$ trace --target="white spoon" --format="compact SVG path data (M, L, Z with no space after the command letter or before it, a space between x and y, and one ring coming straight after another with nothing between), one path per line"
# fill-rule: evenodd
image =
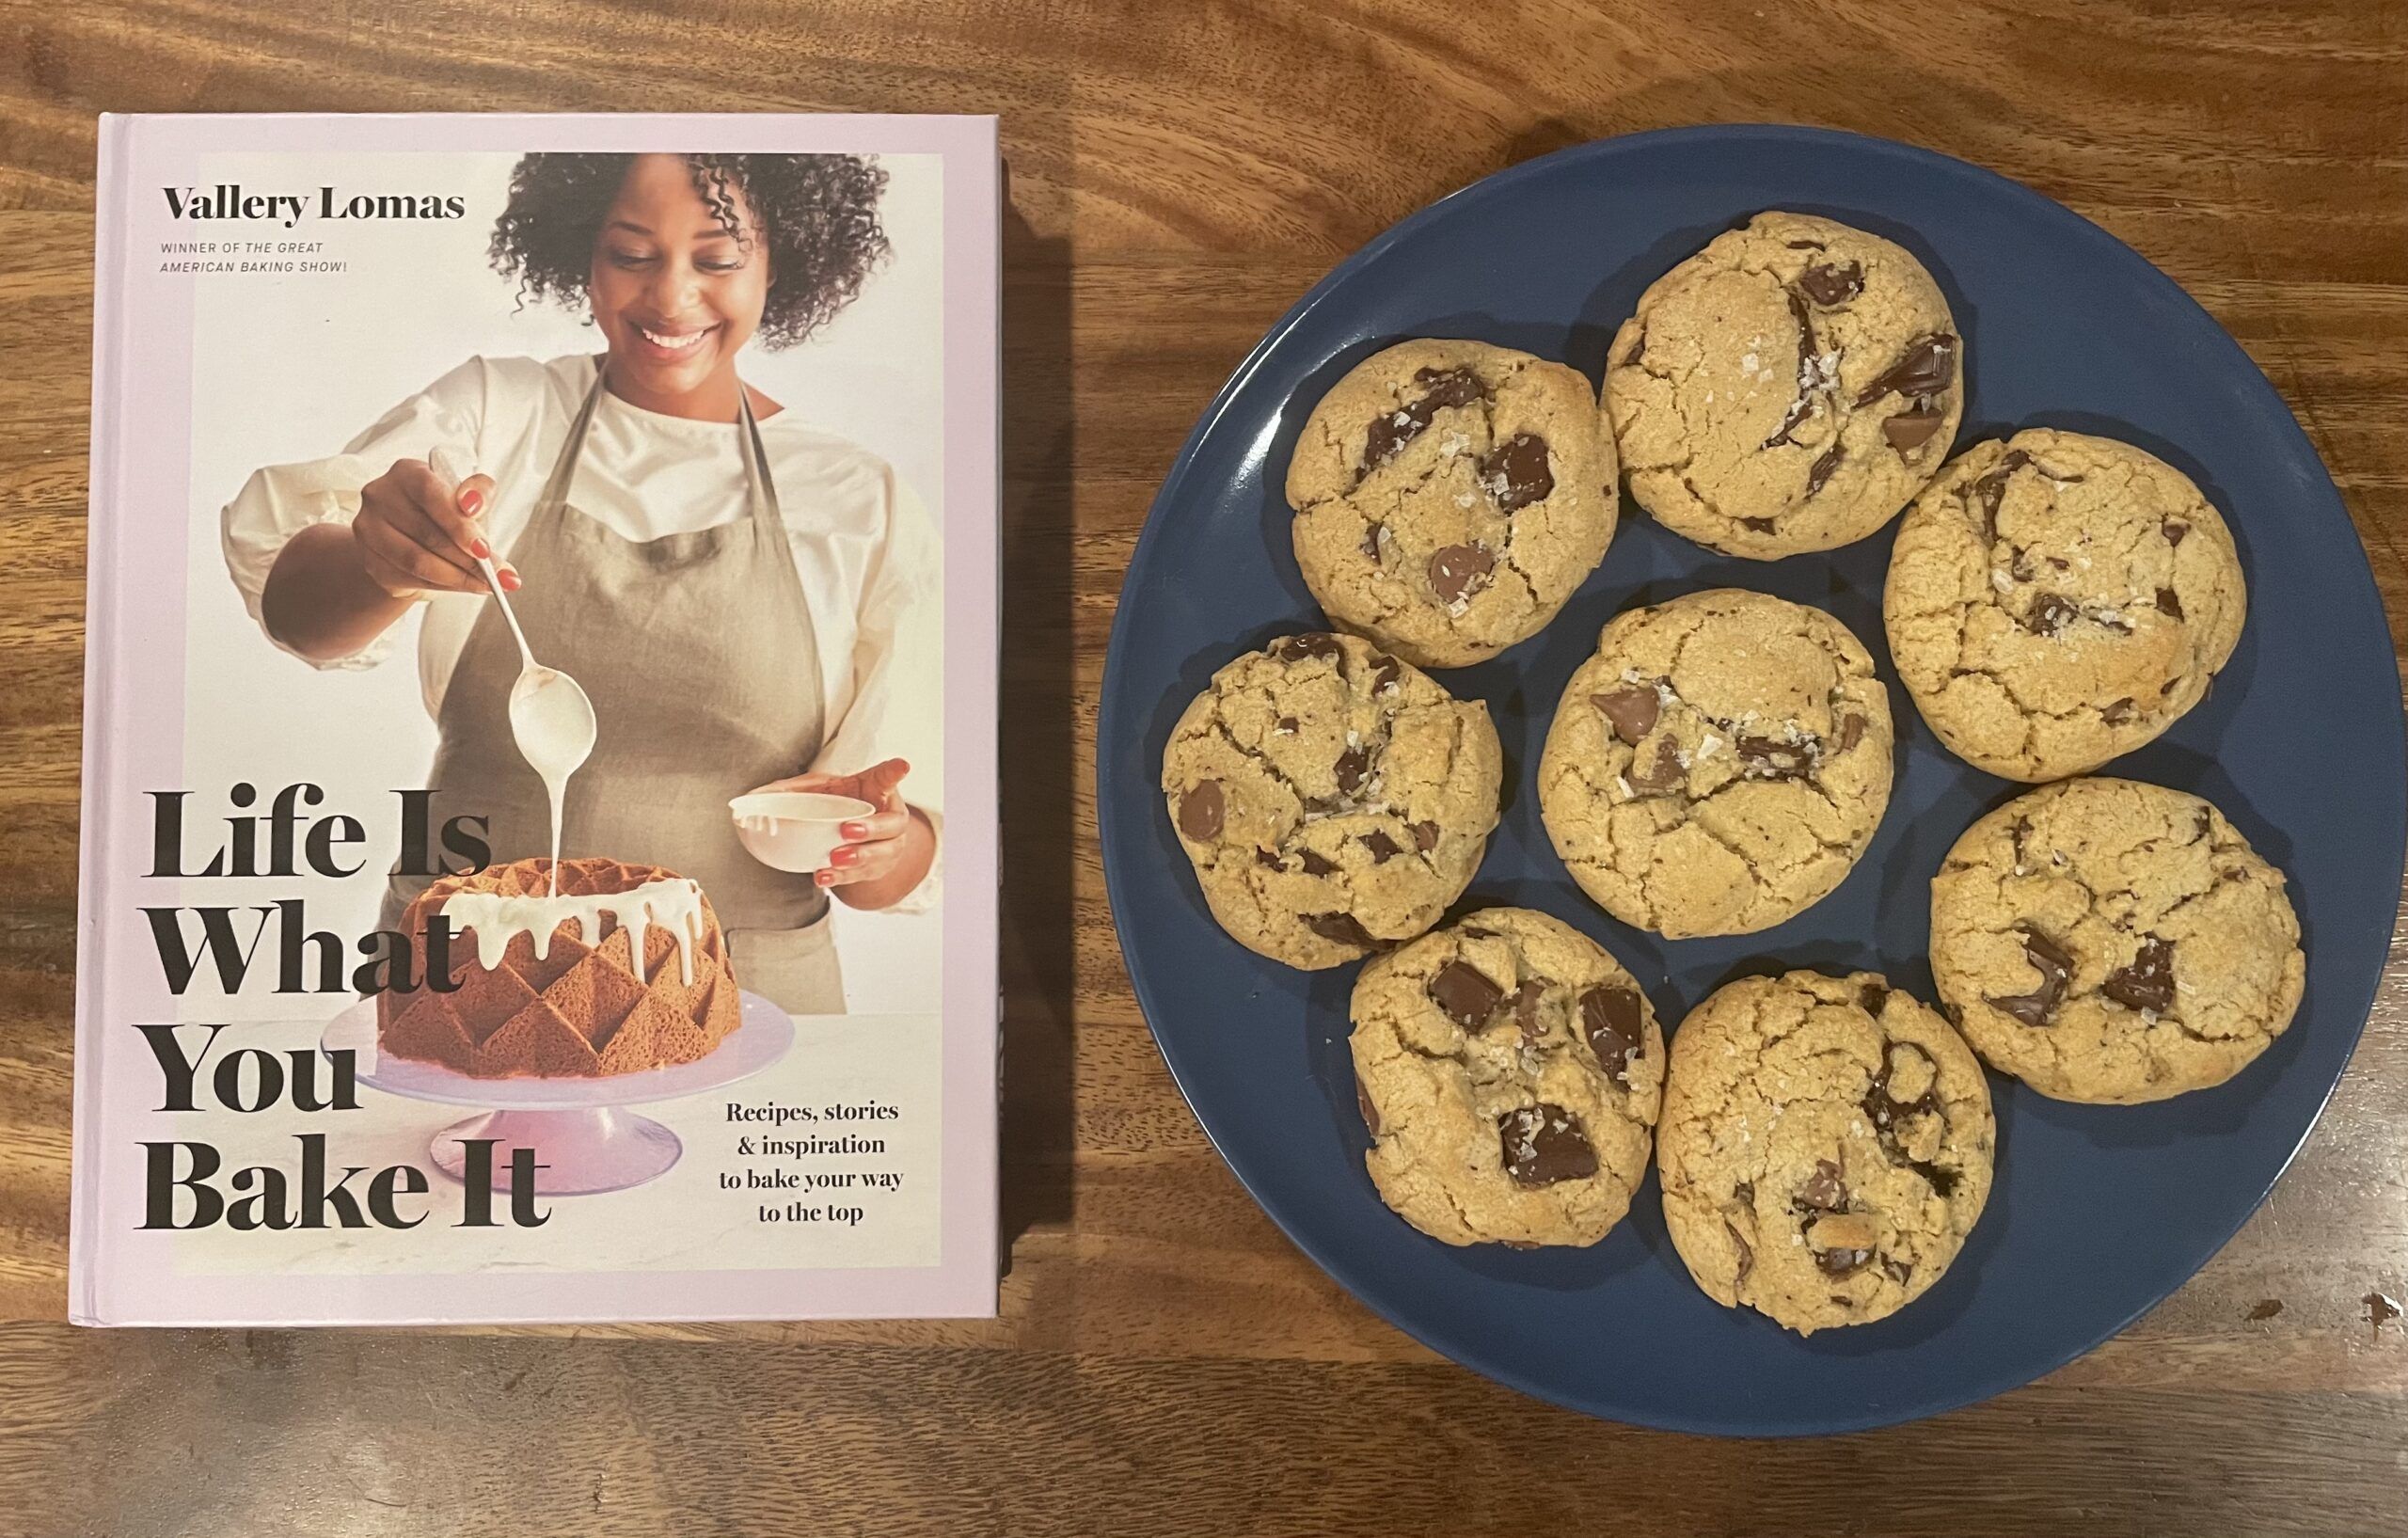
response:
M516 746L546 785L551 805L552 886L556 889L562 802L567 780L589 757L598 737L597 720L589 697L573 676L537 662L488 556L477 562L521 652L523 666L508 695L507 710ZM436 446L430 458L430 467L455 488L470 472L463 469L444 447Z

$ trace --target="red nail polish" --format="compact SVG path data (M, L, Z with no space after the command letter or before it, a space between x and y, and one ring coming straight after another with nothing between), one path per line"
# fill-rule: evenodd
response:
M458 506L464 514L473 516L480 511L483 502L483 493L473 488L457 495Z
M849 847L840 847L832 851L830 858L832 865L842 867L850 866L858 861L858 852Z
M849 822L841 825L840 833L844 838L853 840L865 839L868 835L868 831L865 825L856 822Z
M505 569L499 573L501 584L505 591L516 592L522 584L516 571Z
M491 554L490 547L485 540L480 538L471 541L470 553L474 558L481 560L489 559Z

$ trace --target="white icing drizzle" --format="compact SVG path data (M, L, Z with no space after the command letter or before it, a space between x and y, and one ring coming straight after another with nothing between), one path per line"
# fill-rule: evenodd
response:
M644 950L649 926L657 923L671 929L677 940L683 983L693 982L692 947L704 935L703 902L699 883L690 879L667 877L618 893L513 896L463 889L447 898L441 911L455 931L474 929L481 964L490 972L500 962L511 940L522 931L531 937L536 958L546 958L554 930L562 924L576 923L580 939L590 945L600 943L602 915L610 914L630 931L633 971L639 983L644 980Z

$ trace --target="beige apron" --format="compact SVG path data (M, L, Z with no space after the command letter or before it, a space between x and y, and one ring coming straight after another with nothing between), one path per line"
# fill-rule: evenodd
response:
M591 855L665 866L699 881L731 939L738 984L795 1014L842 1014L845 996L828 919L830 897L809 876L777 871L751 858L737 840L728 799L808 768L826 732L816 633L748 398L742 402L739 437L748 481L748 515L704 531L631 542L567 503L575 466L604 385L600 367L528 523L509 552L525 583L511 600L536 657L575 675L593 702L599 730L594 754L567 784L562 832L562 858ZM522 659L497 606L488 604L472 627L437 712L438 745L430 775L432 828L452 816L483 817L494 863L550 853L547 792L515 747L506 706ZM383 921L388 928L429 879L393 874Z

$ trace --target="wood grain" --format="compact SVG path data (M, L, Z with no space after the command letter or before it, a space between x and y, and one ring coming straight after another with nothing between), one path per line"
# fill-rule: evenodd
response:
M1804 120L1909 139L1985 163L2072 204L2169 270L2232 329L2292 404L2349 499L2400 636L2408 588L2408 8L2395 0L2166 6L2149 1L1624 0L1609 6L1378 0L1092 6L933 0L792 8L748 0L301 5L0 1L0 1535L1047 1533L1624 1531L2399 1531L2408 1527L2408 1336L2367 1323L2365 1292L2408 1293L2408 962L2397 952L2361 1050L2323 1121L2267 1206L2197 1279L2115 1340L2036 1386L1926 1424L1811 1444L1705 1442L1605 1426L1524 1400L1434 1357L1353 1303L1247 1201L1171 1087L1122 975L1096 856L1092 783L1096 691L1120 576L1154 487L1201 405L1266 325L1339 257L1430 198L1528 156L1597 135L1695 120ZM1006 235L1007 822L1005 1315L995 1322L471 1333L102 1333L63 1326L94 113L103 110L984 110L1002 114L1013 206Z

